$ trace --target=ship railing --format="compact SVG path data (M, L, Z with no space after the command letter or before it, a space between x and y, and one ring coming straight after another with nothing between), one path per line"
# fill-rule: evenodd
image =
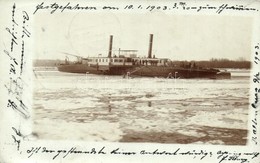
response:
M120 62L111 62L110 65L118 65L122 66L127 64L128 65L129 65L128 63ZM133 64L130 64L130 66L131 65Z
M130 74L134 73L140 70L146 66L143 65L139 67L134 68L136 69L128 73Z

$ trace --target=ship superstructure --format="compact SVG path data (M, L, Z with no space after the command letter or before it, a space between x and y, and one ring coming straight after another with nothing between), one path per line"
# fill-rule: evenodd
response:
M96 57L87 57L89 58L78 57L78 61L74 63L70 63L66 58L65 63L58 66L58 70L62 72L77 73L104 74L107 75L128 75L137 76L156 77L179 78L198 78L227 79L231 78L231 74L228 72L222 72L217 69L212 69L202 68L196 65L196 63L194 62L187 64L179 65L175 65L170 59L164 58L157 58L152 54L153 38L153 34L150 34L148 53L147 57L137 57L137 50L118 50L118 55L112 55L113 37L111 34L109 41L109 48L107 57L102 57L100 54Z

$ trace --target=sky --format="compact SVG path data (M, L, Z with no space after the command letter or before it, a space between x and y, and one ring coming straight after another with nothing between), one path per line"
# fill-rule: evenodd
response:
M148 52L149 38L149 34L154 34L153 51L153 55L159 58L168 58L174 60L208 60L212 58L225 58L235 60L242 58L250 61L251 50L252 28L253 23L251 17L239 16L185 15L168 15L160 12L154 13L131 14L127 13L119 13L115 14L111 13L74 13L52 14L37 14L35 20L34 26L35 52L35 59L65 59L64 53L68 53L85 57L91 56L93 57L98 55L107 56L109 45L109 36L113 34L113 50L123 49L132 50L138 50L138 56L147 56ZM115 55L119 52L114 51Z

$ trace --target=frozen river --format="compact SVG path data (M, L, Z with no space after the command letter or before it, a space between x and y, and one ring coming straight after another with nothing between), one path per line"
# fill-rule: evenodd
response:
M246 144L249 97L249 70L232 71L232 79L228 80L192 79L176 79L150 78L143 78L123 79L122 76L105 76L63 73L56 71L35 71L34 81L33 130L39 139L53 139L95 141L122 142L143 142L166 143L180 143L184 144L188 143L207 144L227 144L242 145Z

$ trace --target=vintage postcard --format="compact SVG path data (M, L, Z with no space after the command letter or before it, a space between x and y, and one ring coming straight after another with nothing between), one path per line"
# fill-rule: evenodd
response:
M1 63L1 91L0 162L163 162L226 162L243 163L260 162L259 128L260 58L260 3L256 1L126 1L119 2L115 1L106 2L102 1L8 1L0 1Z

